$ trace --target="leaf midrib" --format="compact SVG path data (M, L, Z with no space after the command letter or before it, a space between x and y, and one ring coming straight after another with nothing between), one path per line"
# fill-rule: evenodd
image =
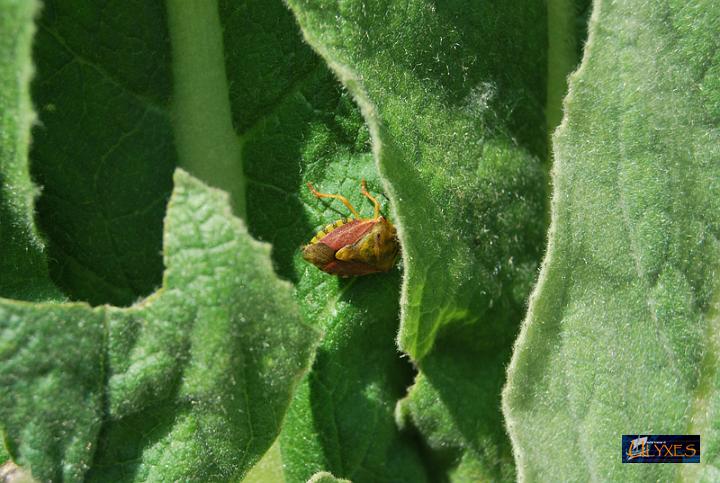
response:
M172 115L179 165L209 184L230 193L234 213L246 220L245 182L242 163L242 144L233 127L228 83L225 67L223 40L217 0L167 0L168 25L172 49L173 85Z

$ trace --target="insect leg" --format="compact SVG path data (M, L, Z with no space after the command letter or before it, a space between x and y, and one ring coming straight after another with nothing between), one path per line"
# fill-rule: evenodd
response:
M363 179L361 185L361 190L362 194L371 200L374 204L374 219L377 219L379 217L380 209L380 203L368 192L365 179Z
M316 197L321 198L334 198L340 200L352 213L357 219L361 218L359 214L351 204L344 196L337 194L332 194L320 193L314 188L310 182L308 182L307 185L311 191Z

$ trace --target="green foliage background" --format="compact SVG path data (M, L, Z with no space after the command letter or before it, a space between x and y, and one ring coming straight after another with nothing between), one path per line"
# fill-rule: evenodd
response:
M8 455L40 480L401 481L716 479L718 206L717 137L719 13L711 1L626 3L570 0L492 2L411 0L274 0L60 1L0 0L0 388L0 426ZM302 261L298 250L322 226L348 214L342 206L313 198L305 184L344 194L368 217L372 209L358 190L362 178L382 201L383 211L398 227L403 259L389 273L351 279L332 278ZM702 433L704 455L700 466L621 465L617 449L621 433ZM582 58L564 105L566 78ZM539 439L558 459L537 452ZM527 303L544 255L539 282Z

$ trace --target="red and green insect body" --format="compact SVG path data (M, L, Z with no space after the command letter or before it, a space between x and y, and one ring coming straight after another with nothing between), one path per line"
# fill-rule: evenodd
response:
M313 238L308 245L304 246L302 254L303 258L325 272L342 277L348 277L388 271L393 267L399 248L395 226L380 214L380 203L370 195L363 179L361 193L374 203L374 218L361 218L359 214L343 195L320 193L308 182L308 187L317 198L334 198L340 200L353 214L354 218L342 219L328 225Z

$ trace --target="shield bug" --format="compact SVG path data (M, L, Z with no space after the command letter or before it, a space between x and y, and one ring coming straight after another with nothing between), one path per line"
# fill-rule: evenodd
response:
M307 184L312 193L319 198L332 198L340 200L350 211L355 218L341 219L324 227L303 249L302 254L303 258L325 272L343 277L356 276L389 271L393 266L399 250L399 245L396 234L396 230L392 223L380 215L380 204L367 190L366 182L362 180L361 193L374 203L374 216L370 218L361 218L359 214L343 195L320 193L309 182Z

